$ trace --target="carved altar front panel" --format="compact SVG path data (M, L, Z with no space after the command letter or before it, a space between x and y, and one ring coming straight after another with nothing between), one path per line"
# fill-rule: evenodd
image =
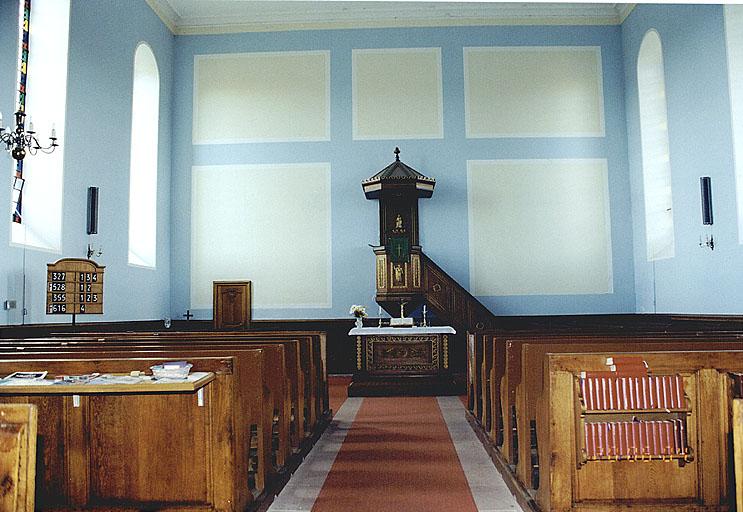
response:
M401 336L369 336L365 338L366 358L366 370L370 373L435 373L440 369L441 335L433 334L431 335Z
M449 345L456 332L451 326L434 326L432 327L364 327L351 329L348 334L355 337L356 347L356 370L348 390L349 396L429 396L461 394L461 391L452 378L450 370Z

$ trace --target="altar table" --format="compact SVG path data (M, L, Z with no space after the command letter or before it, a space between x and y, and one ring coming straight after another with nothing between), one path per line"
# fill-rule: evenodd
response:
M356 370L349 388L349 396L429 395L442 395L455 393L449 366L450 336L457 332L450 326L437 327L370 327L354 328L349 331L349 336L353 336L356 344Z

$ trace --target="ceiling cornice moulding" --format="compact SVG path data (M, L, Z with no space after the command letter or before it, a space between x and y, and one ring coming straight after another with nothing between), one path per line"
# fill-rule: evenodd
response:
M193 35L300 30L457 26L498 25L616 25L621 23L631 11L635 4L591 3L497 3L474 2L464 3L440 2L271 1L226 0L148 0L146 1L175 35Z
M167 1L163 0L145 0L155 13L172 33L176 33L178 16Z

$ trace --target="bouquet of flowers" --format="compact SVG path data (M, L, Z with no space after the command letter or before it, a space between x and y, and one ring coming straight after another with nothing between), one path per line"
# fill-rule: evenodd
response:
M352 305L350 309L349 314L351 314L355 317L358 318L362 318L367 317L366 308L366 306L362 305Z

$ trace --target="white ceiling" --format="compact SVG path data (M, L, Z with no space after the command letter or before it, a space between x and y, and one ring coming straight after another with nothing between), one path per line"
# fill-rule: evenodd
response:
M620 24L635 4L596 3L437 2L413 1L332 1L328 0L306 1L282 0L266 1L244 0L146 0L153 9L175 34L205 34L308 29L404 27L425 26L536 24L554 25L561 24Z

